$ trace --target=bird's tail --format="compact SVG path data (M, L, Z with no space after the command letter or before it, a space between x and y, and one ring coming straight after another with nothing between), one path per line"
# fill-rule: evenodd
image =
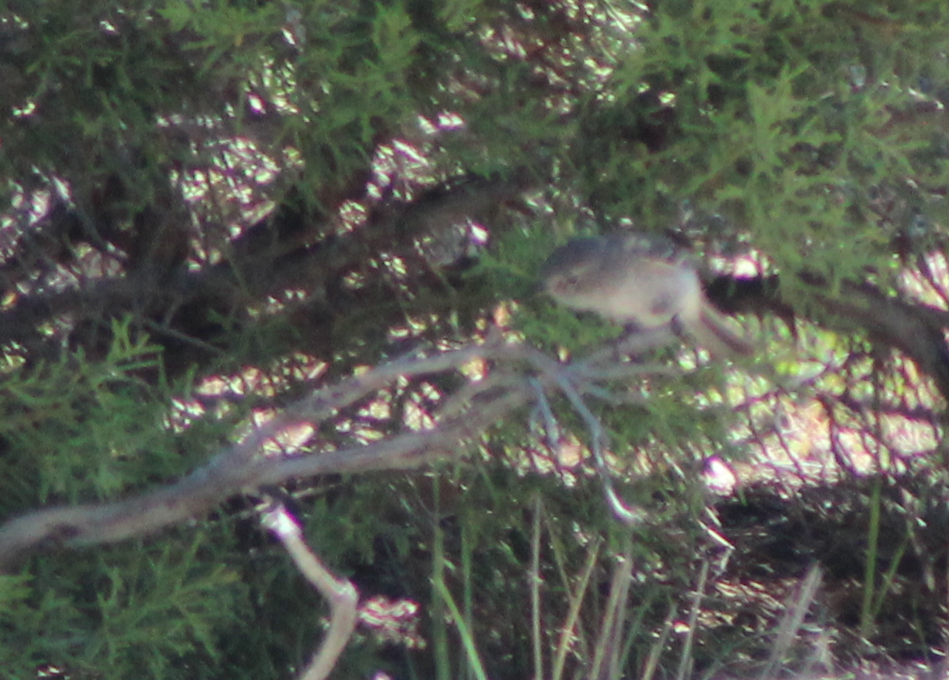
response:
M747 356L754 353L755 348L751 341L744 337L741 332L735 329L733 323L713 307L707 301L703 301L697 318L694 323L685 324L685 330L692 335L698 344L706 349L716 358L733 358L737 356Z

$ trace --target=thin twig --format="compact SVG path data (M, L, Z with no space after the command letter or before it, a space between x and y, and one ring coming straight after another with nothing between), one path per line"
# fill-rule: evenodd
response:
M605 459L604 445L608 442L608 438L599 420L586 405L584 401L568 381L558 375L558 385L570 402L586 423L591 438L590 447L594 462L601 479L606 499L616 517L626 525L635 525L641 523L645 518L645 514L641 509L629 506L621 499L615 490L612 478Z
M660 634L651 647L642 672L640 675L640 680L652 680L657 670L660 657L666 650L666 644L675 624L676 604L672 603L663 624Z
M602 541L600 537L593 542L587 547L587 557L576 589L570 596L570 604L566 618L562 627L553 664L551 676L552 680L561 680L568 650L579 616L581 606L598 558Z
M544 437L547 445L551 450L555 450L560 444L561 438L560 429L549 402L543 389L539 381L532 377L529 381L535 401L534 415L532 413L532 421L536 420L535 414L542 420Z
M335 578L304 540L300 526L283 504L271 499L261 513L261 521L281 542L299 571L320 593L330 605L330 625L327 635L305 670L300 676L300 680L323 680L328 677L355 630L357 615L358 591L348 580Z
M619 677L620 640L622 635L626 609L632 577L632 537L627 535L625 551L618 558L613 571L608 599L604 611L602 623L590 678L597 680L601 678L610 679Z
M778 666L785 657L796 637L814 599L822 579L822 573L819 565L815 564L809 568L796 594L795 601L787 606L778 627L778 635L773 647L767 664L759 677L763 680L776 677Z
M686 636L676 676L677 680L684 680L691 672L694 661L692 654L698 620L704 595L711 562L706 560L702 562L698 582L692 596L692 605L689 614Z
M535 493L532 524L531 545L531 566L528 574L531 605L531 618L534 676L535 680L544 680L543 651L540 587L543 581L540 571L541 523L541 516L544 511L543 502L540 493Z

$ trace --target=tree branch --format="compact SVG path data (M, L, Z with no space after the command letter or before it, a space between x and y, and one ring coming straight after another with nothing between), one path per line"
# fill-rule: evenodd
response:
M340 655L349 641L355 628L357 616L358 592L349 580L335 577L306 543L299 525L282 503L272 500L262 513L262 523L280 540L298 569L329 603L331 613L329 631L307 667L300 676L301 680L325 680L332 671Z
M0 570L10 570L26 552L43 547L75 548L115 542L148 534L208 512L229 496L262 486L279 484L293 478L333 473L358 473L376 470L408 469L456 455L489 428L536 397L536 386L565 389L574 406L605 372L616 377L617 353L641 352L669 341L667 332L628 336L613 347L597 351L585 360L563 365L532 347L495 340L426 356L412 354L323 389L285 409L282 413L178 482L126 500L39 510L0 525ZM492 370L508 380L472 379L462 388L463 403L446 399L445 413L436 413L434 426L424 431L409 431L371 444L292 457L267 456L263 446L288 429L301 423L318 423L338 411L402 378L456 370L474 359L489 359L495 364ZM584 414L597 447L603 446L603 429L593 427L588 409ZM536 377L523 373L525 363L537 373ZM630 365L640 375L642 366Z

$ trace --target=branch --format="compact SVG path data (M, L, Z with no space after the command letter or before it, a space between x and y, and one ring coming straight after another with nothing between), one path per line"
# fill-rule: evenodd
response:
M427 236L438 236L438 229L478 215L518 197L526 185L497 177L489 178L467 177L429 191L410 202L392 201L376 207L367 223L342 235L326 234L331 218L313 209L291 192L277 210L249 227L230 243L226 260L217 264L209 264L196 271L177 270L156 285L153 278L126 275L84 279L77 289L31 290L18 295L14 304L0 312L0 344L16 343L29 349L44 347L49 338L38 330L51 321L68 316L74 326L133 313L145 318L166 320L162 328L153 328L153 341L179 347L183 335L207 346L218 339L219 327L206 321L212 312L226 316L291 288L309 291L313 300L325 300L335 284L356 269L369 274L359 303L367 305L366 293L383 277L365 269L368 254L393 253L403 256L416 255L415 240ZM81 220L75 213L62 210L51 212L35 231L47 227L56 233ZM32 261L25 252L6 259L19 265ZM323 316L346 306L344 300L329 305ZM382 285L379 302L391 300L391 290ZM21 275L34 274L30 268Z
M933 380L940 393L949 402L949 353L944 332L949 326L949 312L929 305L888 296L872 285L844 283L836 296L830 296L826 283L817 277L804 275L802 279L813 288L813 301L824 310L819 318L805 318L832 330L852 332L856 328L864 331L870 339L881 345L904 353ZM791 306L781 299L778 277L736 278L719 276L708 287L709 298L727 313L772 313L783 319L793 331L795 319L799 316Z
M301 528L282 503L272 500L262 512L262 523L281 541L297 568L330 604L331 615L329 631L307 668L300 676L301 680L324 680L328 677L356 628L358 591L347 579L337 579L323 564L319 558L304 541Z
M307 476L333 472L361 472L369 470L414 467L429 459L426 453L435 450L441 451L445 446L473 433L473 426L485 428L492 423L484 421L494 410L485 408L483 417L468 418L466 423L448 423L428 432L406 434L371 445L294 458L268 458L261 454L263 446L288 428L302 422L318 422L339 409L403 376L443 371L460 365L491 350L486 344L436 355L430 358L397 360L367 373L314 393L255 431L243 441L218 454L206 465L174 484L122 501L41 510L10 521L0 527L0 569L7 568L26 551L43 546L79 547L113 542L148 534L209 511L230 495L265 484L276 484L296 476Z
M615 508L624 508L611 489L601 450L606 435L579 395L598 391L595 383L603 374L616 378L626 366L632 375L643 375L643 364L617 364L617 353L640 352L668 341L668 332L629 336L610 348L594 352L588 359L564 365L530 346L493 341L426 356L410 355L318 391L284 410L281 414L176 483L122 501L38 510L0 525L0 570L10 569L27 551L50 546L73 548L111 543L152 533L209 512L229 496L266 485L276 485L295 478L334 473L358 473L376 470L411 469L442 458L455 456L490 427L536 398L538 386L562 389L587 422L598 457L598 467ZM491 359L494 373L486 379L471 380L457 393L464 401L446 399L432 429L406 432L371 444L292 457L265 456L263 446L288 429L303 423L317 424L347 406L403 378L456 370L475 359ZM524 364L536 371L536 377L523 373ZM666 372L665 367L656 367L655 372Z

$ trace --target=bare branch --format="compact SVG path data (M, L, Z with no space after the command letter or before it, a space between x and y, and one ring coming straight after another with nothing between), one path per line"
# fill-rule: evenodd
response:
M299 570L329 603L331 612L329 632L306 669L300 676L301 680L323 680L329 676L342 652L349 641L355 628L357 615L358 592L349 580L335 578L305 542L299 525L282 504L273 500L262 512L262 522L281 542Z
M176 483L122 501L38 510L0 525L0 569L8 569L28 551L43 547L85 547L149 534L185 520L206 514L229 496L265 485L279 484L290 479L332 473L356 473L377 470L414 468L441 458L455 456L489 428L535 398L538 386L560 388L586 421L591 434L595 458L613 509L625 521L635 521L639 515L625 507L613 490L602 454L605 436L597 420L583 402L581 393L593 387L593 379L616 361L616 349L635 345L639 351L669 338L660 335L625 339L609 352L599 351L587 359L564 365L532 347L495 340L426 356L415 353L318 391L284 410L281 414ZM497 379L470 380L463 388L464 402L454 401L445 413L439 414L432 429L405 432L375 443L293 457L267 456L263 446L296 424L319 422L368 395L382 389L401 378L455 370L476 358L493 360ZM535 379L522 371L524 363L538 371Z

